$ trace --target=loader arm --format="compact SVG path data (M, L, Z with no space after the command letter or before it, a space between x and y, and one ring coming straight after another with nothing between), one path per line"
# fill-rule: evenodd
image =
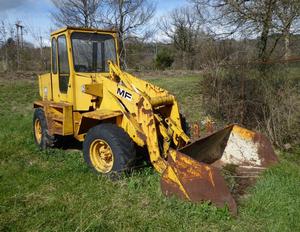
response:
M191 139L186 135L182 129L178 104L174 96L169 93L168 91L136 77L128 73L124 72L116 65L109 61L110 72L111 76L117 75L121 80L126 87L131 90L147 99L149 104L150 104L155 115L159 114L162 111L166 110L167 107L162 110L157 110L157 108L163 109L161 108L164 106L168 106L169 114L164 114L164 119L167 125L166 126L171 128L174 133L173 136L173 141L176 146L181 147L187 144ZM181 139L181 145L179 143Z
M109 61L110 75L113 80L115 80L117 76L120 80L118 86L130 94L133 102L126 101L118 96L118 90L117 93L117 98L129 109L132 105L136 106L134 110L134 114L136 117L136 122L140 122L145 138L146 136L147 145L151 162L155 168L159 173L163 173L167 167L167 161L166 161L171 144L172 143L178 148L187 145L190 139L184 132L181 126L179 110L175 97L167 91L135 77L123 71L116 65ZM115 93L114 89L111 93ZM132 114L133 112L126 112ZM161 144L162 149L159 148Z

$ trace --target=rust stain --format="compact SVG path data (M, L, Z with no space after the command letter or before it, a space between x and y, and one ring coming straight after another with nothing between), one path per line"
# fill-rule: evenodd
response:
M212 134L214 130L214 126L212 121L208 121L205 125L206 129L206 133L208 134Z
M196 122L192 125L193 131L193 139L197 139L200 138L200 127L198 123Z
M142 96L140 99L136 104L138 109L139 109L143 106L144 100L144 99Z
M226 205L228 206L232 214L236 215L237 211L236 204L228 188L224 179L219 172L218 169L204 163L198 162L187 156L179 152L176 152L176 160L175 160L169 156L168 161L168 165L170 165L176 174L176 176L180 183L172 181L172 178L167 175L169 173L163 173L161 183L162 192L167 196L175 195L183 199L189 200L193 202L197 202L210 201L218 207L223 207ZM184 195L180 188L181 184L188 195L189 199Z
M272 145L268 138L264 135L260 133L255 133L255 135L253 141L256 143L258 143L258 155L261 160L261 163L263 167L267 167L275 164L279 162L279 160L272 147Z
M148 124L147 126L149 127L153 125L154 123L154 119L151 119Z
M210 178L210 181L215 188L215 185L212 172L211 169L212 168L208 168L206 165L205 168L207 170L209 178Z
M147 140L147 138L144 133L141 132L137 130L136 133L139 138L144 141L145 144Z
M143 111L141 112L147 115L151 114L153 112L151 111L153 110L149 109L142 108L141 110Z

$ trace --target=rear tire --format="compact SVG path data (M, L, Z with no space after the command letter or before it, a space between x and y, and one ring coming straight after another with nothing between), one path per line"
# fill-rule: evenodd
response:
M86 162L92 169L98 173L109 175L111 178L115 174L119 174L125 171L131 170L129 169L133 167L136 157L136 150L133 142L127 133L121 128L113 124L105 123L106 124L101 124L90 129L87 134L83 143L83 150L84 158Z
M44 111L42 108L39 108L35 109L33 117L33 131L35 144L41 149L44 149L42 150L55 146L56 140L55 136L51 136L50 134L49 136L47 123Z

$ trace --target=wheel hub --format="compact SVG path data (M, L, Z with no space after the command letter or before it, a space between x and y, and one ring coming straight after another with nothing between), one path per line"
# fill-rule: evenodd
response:
M41 142L42 136L42 130L41 123L39 119L36 119L35 122L34 126L35 130L35 137L38 144L42 143Z
M108 143L103 140L99 139L93 141L90 146L90 159L92 163L96 170L102 173L107 173L111 171L113 166L114 160L113 152L108 144Z

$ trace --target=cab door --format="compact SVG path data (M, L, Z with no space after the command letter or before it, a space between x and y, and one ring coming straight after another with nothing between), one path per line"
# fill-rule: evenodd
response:
M59 35L59 36L52 38L52 70L53 92L53 100L56 102L67 102L72 103L71 82L70 73L69 60L68 51L67 40L65 35Z

